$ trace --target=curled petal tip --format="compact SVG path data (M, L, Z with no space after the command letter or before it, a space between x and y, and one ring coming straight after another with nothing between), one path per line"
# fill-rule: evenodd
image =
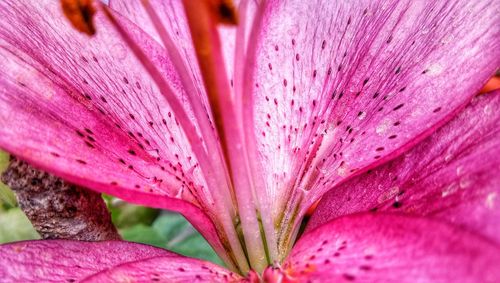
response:
M90 36L94 35L96 31L93 21L93 17L95 13L95 8L93 7L92 0L61 0L61 4L63 12L66 17L70 22L75 29Z

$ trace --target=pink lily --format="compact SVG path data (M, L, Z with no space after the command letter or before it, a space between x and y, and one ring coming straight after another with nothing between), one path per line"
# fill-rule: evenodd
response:
M88 243L65 241L35 241L1 245L0 277L8 281L245 281L287 282L300 281L428 282L496 282L500 280L500 230L498 205L500 157L499 91L471 100L500 65L500 3L496 1L303 1L237 1L238 26L216 26L220 20L235 20L227 1L137 1L111 0L108 7L96 3L95 35L91 38L74 30L64 17L57 1L4 0L0 4L0 148L74 183L139 204L180 212L205 236L230 269L149 247L125 242ZM307 210L327 193L300 238L300 227Z

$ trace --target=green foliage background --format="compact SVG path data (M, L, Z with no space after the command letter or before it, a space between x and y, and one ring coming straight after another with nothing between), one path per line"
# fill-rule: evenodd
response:
M148 208L131 204L110 196L103 196L112 215L112 220L124 240L147 244L170 250L183 255L207 260L223 266L223 263L203 237L180 215L175 213ZM23 212L17 205L15 196L9 188L0 182L0 244L5 243L24 240L40 239L39 234L35 230ZM4 171L8 164L9 158L8 154L0 151L0 173Z

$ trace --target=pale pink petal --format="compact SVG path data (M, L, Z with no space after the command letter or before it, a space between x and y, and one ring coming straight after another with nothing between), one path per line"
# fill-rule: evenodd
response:
M179 54L182 62L189 71L193 81L202 88L196 90L200 93L200 97L203 101L204 105L208 105L206 99L205 91L202 87L203 83L199 69L193 45L182 2L173 0L166 1L156 0L150 0L148 4L152 7L159 18L163 27L175 45L174 47ZM161 37L154 25L153 21L146 11L140 0L111 0L109 6L114 10L123 15L156 40L159 44L163 44Z
M323 198L308 224L309 230L342 215L363 211L390 211L439 218L484 235L500 243L500 173L500 112L494 110L500 108L500 90L476 98L463 112L442 128L408 152L394 160L358 177L352 179L327 193Z
M209 192L197 160L173 110L150 77L101 12L96 14L97 35L91 38L74 30L62 14L58 1L43 0L39 1L1 1L0 8L0 147L40 168L53 173L69 181L137 203L182 212L204 234L220 254L224 253L213 223L205 214L216 215L211 193ZM178 74L161 46L126 19L120 18L122 24L141 48L145 50L174 90L177 98L183 102L185 95ZM194 113L187 102L184 109L192 120Z
M5 282L74 282L79 281L86 277L120 264L160 256L181 257L173 253L161 249L139 244L121 241L97 242L84 242L60 240L41 240L37 241L27 241L0 245L0 281Z
M244 279L237 274L214 264L196 259L177 256L171 257L156 257L123 264L109 269L93 276L90 276L81 282L240 282Z
M160 19L162 24L166 31L175 43L180 54L182 54L184 61L194 76L193 78L202 86L202 81L188 25L182 2L177 0L148 0L149 4L154 10ZM146 11L140 0L110 0L109 5L111 8L129 19L159 42L162 43L161 37L154 25L153 21ZM226 70L228 70L229 75L232 79L233 61L235 42L235 34L236 28L232 27L222 27L220 28L223 47L225 56ZM235 1L237 7L241 1Z
M187 43L190 38L188 27L186 23L181 1L169 1L149 0L150 5L154 7L156 12L161 15L163 20L162 22L167 30L169 30L171 35L176 34L177 38ZM161 43L161 38L150 18L143 7L142 1L136 0L129 1L123 0L110 0L109 5L113 10L119 13L135 24L149 35L160 43ZM189 45L190 51L192 54L192 45Z
M423 218L385 214L373 214L367 213L348 216L329 222L306 234L299 240L282 267L282 275L303 282L421 282L500 282L500 273L498 266L500 259L500 247L471 233L443 223Z
M301 214L325 192L349 176L365 170L396 156L424 138L462 109L500 65L499 1L298 1L292 1L269 1L264 11L262 30L249 46L256 48L255 79L245 96L254 100L255 132L265 185L258 195L275 200L273 218L299 222ZM283 218L283 211L286 200L288 204Z

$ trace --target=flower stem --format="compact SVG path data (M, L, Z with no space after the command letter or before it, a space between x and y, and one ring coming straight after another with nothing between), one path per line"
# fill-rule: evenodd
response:
M19 205L43 239L63 239L93 241L119 240L120 236L113 224L105 203L100 194L68 183L54 176L34 168L28 164L13 157L9 166L2 176L2 181L8 185L15 192Z

